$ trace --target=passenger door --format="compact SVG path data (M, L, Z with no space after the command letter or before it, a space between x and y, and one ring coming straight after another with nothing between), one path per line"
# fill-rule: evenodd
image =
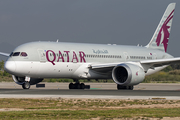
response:
M44 63L45 61L46 63L46 57L45 59L46 54L45 56L45 51L41 49L38 49L39 58L40 62Z
M124 52L124 56L126 62L127 61L129 60L129 56L127 52Z

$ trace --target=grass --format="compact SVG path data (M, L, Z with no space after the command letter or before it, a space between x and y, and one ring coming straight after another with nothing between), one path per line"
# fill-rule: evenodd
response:
M78 109L104 109L104 107L112 107L115 109L117 108L115 107L120 107L136 105L144 105L163 104L180 104L180 101L176 101L160 100L148 100L150 101L144 100L112 100L90 99L52 99L14 99L9 99L3 98L5 99L0 99L0 108L14 108L33 109L76 109L78 105ZM18 103L22 103L20 107Z
M0 76L0 82L13 82L12 76Z
M72 119L76 120L81 119L90 119L95 118L104 119L123 118L136 118L141 117L150 118L154 118L173 117L180 117L180 108L173 108L169 109L170 108L166 109L128 109L110 110L80 110L76 111L72 110L48 110L30 111L14 111L4 112L0 112L0 119L14 120L16 119L31 120L31 119L35 120L44 119Z
M109 82L107 83L112 83L115 82L111 79L106 79L108 80L104 79L100 79L97 81L94 79L86 80L88 79L80 79L79 82L87 82L85 83L89 82L94 83L98 83L99 82L104 83ZM74 81L71 79L62 79L64 78L59 79L53 78L49 78L51 79L44 79L43 82L69 82L67 83L72 82Z
M124 106L129 107L133 105L162 105L166 104L167 105L180 104L180 100L121 100L99 99L63 99L59 98L55 99L15 99L1 98L0 101L0 108L14 108L27 109L25 110L32 109L39 109L43 110L48 109L65 109L76 110L74 109L83 110L90 110L94 109L99 110L110 109L108 108L116 109L124 107Z
M180 75L178 74L175 73L177 72L167 72L162 71L158 72L154 74L147 76L145 78L143 82L144 83L179 83L180 81ZM176 74L173 74L174 73Z
M125 118L152 118L175 117L180 117L180 107L171 107L174 105L180 104L180 100L128 100L96 99L60 99L62 98L56 99L13 99L3 98L1 99L0 100L0 109L7 109L7 111L0 111L0 119L9 120L15 120L19 119L28 120L34 119L32 120L45 119L72 119L76 120L81 119L90 119L95 118L102 119ZM162 106L170 105L170 107L157 107L161 105ZM151 105L155 107L145 107L145 108L142 106L148 106ZM138 107L133 107L134 105L138 105Z

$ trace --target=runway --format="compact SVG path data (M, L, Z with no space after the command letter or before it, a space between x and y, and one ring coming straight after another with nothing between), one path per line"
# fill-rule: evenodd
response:
M34 86L31 87L31 89L27 90L22 89L21 86L17 85L14 83L0 83L0 98L89 98L93 98L114 99L176 99L180 100L180 84L147 84L143 83L136 86L135 87L133 91L131 90L116 90L116 84L112 83L87 83L85 84L91 85L91 89L79 90L69 90L68 87L68 83L45 83L46 87L44 88L37 88Z

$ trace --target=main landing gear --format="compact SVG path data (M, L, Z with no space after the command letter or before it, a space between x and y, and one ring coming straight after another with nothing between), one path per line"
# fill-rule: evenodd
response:
M117 89L120 90L133 90L134 86L126 86L118 85L117 83Z
M70 83L69 85L69 89L84 89L85 88L85 84L83 83L79 84L81 83L74 83L76 84Z
M72 83L69 84L69 89L86 89L84 88L89 89L90 89L90 85L86 85L83 83L78 83L80 82L76 79L73 79L73 80L75 83L74 84Z

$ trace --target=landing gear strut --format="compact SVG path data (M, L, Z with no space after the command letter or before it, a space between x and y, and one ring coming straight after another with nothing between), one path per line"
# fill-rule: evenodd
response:
M30 83L29 82L25 82L22 84L22 88L25 89L29 89L30 87Z
M123 90L121 89L126 90L133 90L134 86L126 86L118 85L117 83L117 89L119 90Z
M75 82L74 84L72 83L69 84L69 89L85 89L87 87L91 88L89 87L91 86L87 86L83 83L79 83L79 80L75 79L72 80Z

